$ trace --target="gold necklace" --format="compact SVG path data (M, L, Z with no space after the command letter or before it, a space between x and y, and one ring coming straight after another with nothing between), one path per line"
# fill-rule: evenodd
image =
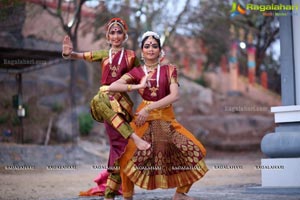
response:
M158 64L157 66L158 70L157 68L156 81L156 86L152 86L150 80L148 80L148 85L149 89L151 92L151 94L149 94L153 97L156 97L157 95L157 93L159 89L159 85L160 71L160 65ZM147 69L146 64L144 64L143 69L144 72L147 77L148 75L149 74Z
M109 67L111 71L111 75L113 78L117 77L117 73L119 70L120 66L123 56L124 52L124 48L122 48L121 54L119 58L117 66L112 66L112 49L109 50Z
M120 51L122 48L111 48L112 50L113 55L114 54Z
M150 69L154 69L156 66L157 68L158 62L157 62L153 64L149 64L145 63L145 66Z

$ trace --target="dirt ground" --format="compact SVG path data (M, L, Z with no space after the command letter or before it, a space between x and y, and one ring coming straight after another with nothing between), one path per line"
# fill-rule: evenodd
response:
M97 185L92 181L102 169L94 169L92 164L80 164L73 166L64 166L65 169L57 169L55 170L40 166L34 169L20 170L16 170L8 169L9 166L1 166L0 171L0 200L10 200L59 199L77 199L79 191L83 191L95 186ZM260 170L258 170L254 167L260 164L260 160L263 156L259 151L255 152L223 152L208 149L208 156L206 160L208 166L210 170L203 179L197 182L193 185L192 189L196 190L199 188L210 186L223 186L252 184L259 185L260 183ZM136 187L136 193L140 193L144 192L143 190Z

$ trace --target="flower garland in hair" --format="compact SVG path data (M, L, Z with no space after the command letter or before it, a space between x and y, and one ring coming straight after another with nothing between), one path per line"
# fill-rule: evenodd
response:
M106 28L106 30L109 31L110 27L114 24L116 23L117 24L122 28L125 33L127 33L128 29L128 27L125 21L120 18L113 18L107 23Z
M150 31L148 31L144 33L142 37L142 40L145 40L143 39L149 36L152 36L157 39L160 39L160 37L156 32Z
M124 43L128 40L128 36L127 31L128 33L128 27L126 23L123 19L119 18L112 18L106 25L106 38L108 43L109 43L108 38L109 31L111 27L115 24L119 25L123 31L125 35L125 38L123 42Z

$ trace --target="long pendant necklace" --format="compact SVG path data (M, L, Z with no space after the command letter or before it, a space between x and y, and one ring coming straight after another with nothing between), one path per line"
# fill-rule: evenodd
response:
M112 49L109 50L109 66L111 71L111 75L112 77L116 77L117 75L117 71L119 70L121 61L122 61L123 56L124 52L124 48L122 48L120 57L119 58L117 66L112 66Z
M157 67L156 82L156 86L151 86L150 80L149 82L148 80L148 85L149 89L151 92L151 94L149 94L153 97L156 97L157 95L157 91L159 90L159 86L160 70L160 66L158 63ZM148 72L145 64L143 67L143 70L146 76L148 76Z

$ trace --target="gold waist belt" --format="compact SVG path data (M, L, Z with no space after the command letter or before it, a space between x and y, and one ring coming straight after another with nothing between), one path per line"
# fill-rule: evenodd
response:
M175 119L175 114L174 116L173 108L171 104L170 104L166 106L161 108L151 110L147 119L147 121L156 120L164 120L169 121ZM140 104L139 110L148 105L154 102L155 101L151 101L143 100L141 106Z

